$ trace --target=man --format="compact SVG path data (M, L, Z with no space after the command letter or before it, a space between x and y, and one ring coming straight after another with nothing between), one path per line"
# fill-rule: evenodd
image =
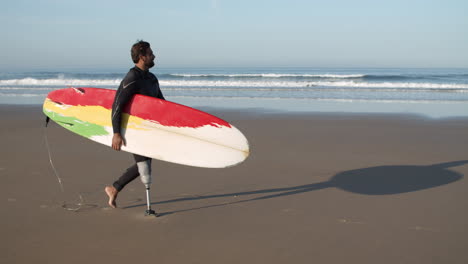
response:
M115 97L112 109L112 122L114 135L112 141L112 149L119 151L123 144L125 147L125 139L121 133L121 124L122 112L128 103L136 93L165 100L160 89L158 80L155 75L148 71L155 65L154 61L155 57L149 43L144 41L139 41L131 47L131 56L135 66L127 74L120 84ZM140 175L142 181L146 186L148 191L151 180L151 158L133 154L136 163L127 169L120 178L115 181L111 186L106 186L105 191L109 198L108 204L115 209L117 207L116 200L118 193L129 183Z

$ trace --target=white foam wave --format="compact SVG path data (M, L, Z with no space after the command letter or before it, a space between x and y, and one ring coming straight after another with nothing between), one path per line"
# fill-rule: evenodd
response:
M226 81L204 80L203 81L197 80L193 80L189 81L185 80L176 80L178 81L170 80L159 80L162 87L166 86L169 87L228 87L305 87L308 83L302 82L273 81L272 82L264 81L239 81L241 80L236 81L230 80L231 81L224 80Z
M427 89L468 89L468 84L428 83L393 82L383 82L379 83L346 81L337 81L333 82L325 81L312 82L300 81L228 81L213 81L203 80L181 81L167 80L165 81L160 81L161 87L214 87L249 87L341 87L345 88L349 87L354 88L404 88L408 89L412 88Z
M45 97L48 95L46 94L30 94L26 93L18 94L2 93L0 93L0 97Z
M459 89L461 90L468 89L468 84L440 83L404 82L365 82L349 80L345 81L305 81L257 80L160 80L162 89L167 88L199 87L212 88L216 87L235 88L293 88L303 88L307 87L324 88L330 87L335 88L347 88L400 89ZM37 87L45 86L54 87L80 86L85 87L110 87L117 88L122 79L63 79L59 78L51 79L45 79L25 78L21 79L0 80L0 89L26 89L32 86Z
M357 78L361 78L367 76L363 74L288 74L266 73L261 74L170 74L171 76L184 77L227 77L232 78L253 77L276 78L290 77L301 78L299 77L310 78L334 78L338 79Z
M343 102L352 103L356 102L389 103L403 103L401 104L410 103L422 103L426 104L441 103L445 103L450 104L454 103L463 104L467 104L467 101L459 100L409 100L393 99L395 100L387 99L355 99L333 98L310 98L282 97L258 97L252 96L248 97L236 96L171 96L170 98L171 100L179 98L180 99L192 99L215 100L248 100L275 101L280 101L284 100L297 101L312 101L335 102Z
M441 92L448 93L446 92L459 93L468 93L468 89L443 89L433 88L435 89L427 88L411 88L407 89L401 88L355 88L327 87L318 88L316 87L302 87L298 88L294 87L283 88L279 87L275 88L258 88L260 87L252 88L230 88L212 87L208 88L204 87L164 87L164 91L184 91L197 92L195 91L204 92L270 92Z
M66 79L58 78L46 79L26 78L18 79L0 80L0 86L8 85L9 86L13 85L22 86L33 86L31 85L38 86L117 86L121 83L121 79Z
M0 91L3 90L9 90L24 91L28 90L37 91L51 91L55 89L48 87L14 87L4 87L0 86Z
M309 84L315 86L338 87L353 87L376 88L415 88L438 89L468 89L468 84L462 84L440 83L430 83L408 82L383 82L377 83L363 82L345 81L340 82L312 82Z

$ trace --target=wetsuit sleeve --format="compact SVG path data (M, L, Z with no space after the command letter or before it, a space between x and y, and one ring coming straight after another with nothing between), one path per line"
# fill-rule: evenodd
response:
M159 99L165 100L164 96L163 95L161 90L160 89L158 96Z
M157 88L158 89L158 93L157 98L164 100L165 100L165 99L159 85L159 81L155 76Z
M137 92L136 79L131 78L127 81L127 77L121 84L116 94L113 105L112 110L112 124L114 133L121 133L121 124L122 112L127 104Z

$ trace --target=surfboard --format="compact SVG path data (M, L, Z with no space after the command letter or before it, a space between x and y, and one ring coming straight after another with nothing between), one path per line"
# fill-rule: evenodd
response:
M239 130L229 123L217 117L202 111L172 102L142 95L135 95L127 105L122 114L122 127L121 132L127 144L120 149L128 152L164 161L197 167L214 168L221 168L233 166L245 160L249 154L249 145L247 139ZM61 126L77 134L104 145L111 146L113 134L111 118L112 106L116 91L111 89L93 88L67 88L53 91L48 94L43 105L44 114Z

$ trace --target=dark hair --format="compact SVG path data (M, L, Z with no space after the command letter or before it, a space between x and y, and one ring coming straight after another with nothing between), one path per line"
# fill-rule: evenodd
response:
M150 44L149 43L142 40L139 40L132 46L131 51L131 56L134 63L138 63L140 56L145 56L146 54L147 49L150 48Z

